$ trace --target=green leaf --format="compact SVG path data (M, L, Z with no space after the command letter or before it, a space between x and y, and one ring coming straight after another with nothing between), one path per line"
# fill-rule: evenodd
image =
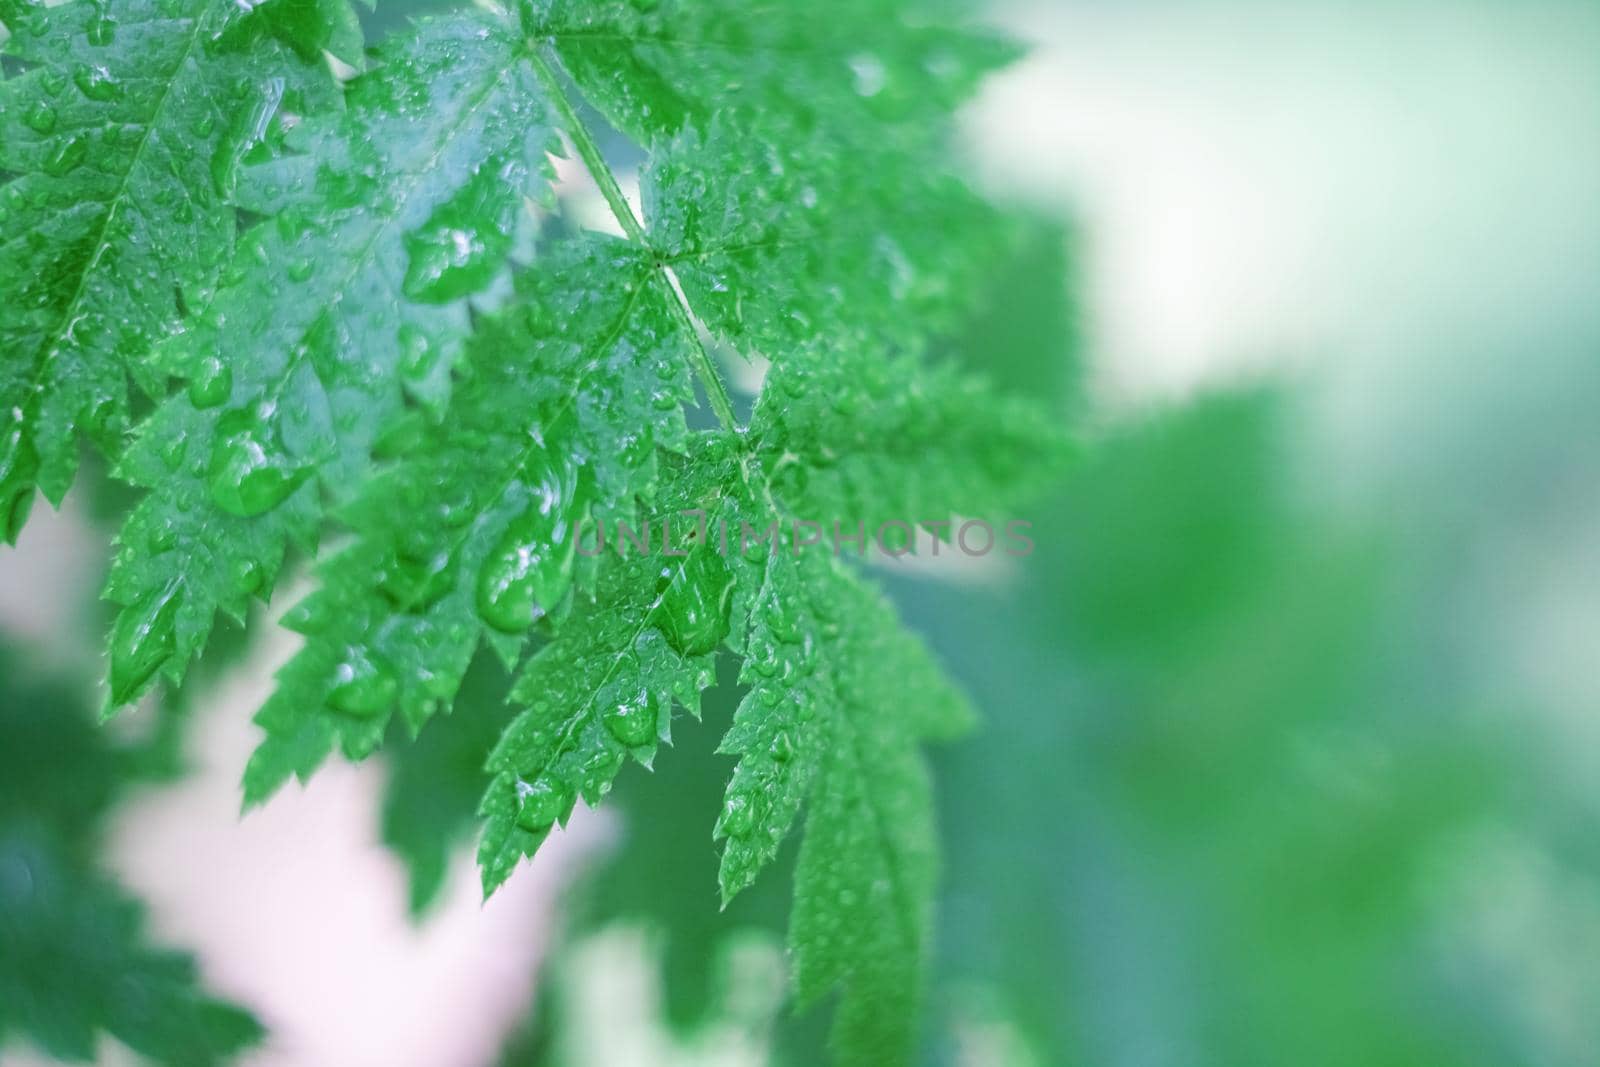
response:
M374 70L348 85L346 112L281 125L265 158L242 169L235 195L242 207L268 217L248 232L224 282L201 316L157 353L162 367L189 379L189 393L169 399L142 427L119 473L152 490L127 522L106 596L125 607L113 645L112 704L127 703L160 671L176 679L205 640L218 610L240 615L251 597L269 594L287 548L314 546L323 520L322 498L348 499L370 470L372 447L415 405L435 410L445 403L460 343L470 324L464 297L496 276L522 203L547 177L544 151L552 145L531 72L509 27L489 16L425 22L377 52Z
M822 554L772 557L752 611L742 681L751 686L720 749L739 758L716 830L725 841L720 879L725 900L746 887L773 855L802 808L807 812L796 877L795 904L789 938L795 964L796 992L803 1005L838 985L843 990L833 1035L838 1062L850 1065L907 1062L914 1033L936 876L935 843L927 774L918 750L920 741L953 738L973 719L965 699L952 688L921 644L905 632L879 594Z
M291 625L309 635L305 649L280 673L278 690L257 718L268 734L246 774L247 801L260 801L291 773L307 777L336 742L354 759L378 746L395 708L413 731L450 702L479 643L486 642L511 665L535 622L564 609L574 577L589 566L575 551L579 526L591 517L607 527L635 520L635 500L655 493L658 448L683 449L687 438L682 406L694 402L682 335L652 264L624 243L598 237L562 245L522 282L523 290L512 307L482 324L463 369L470 371L445 417L377 478L346 512L356 540L321 566L322 587L291 615ZM358 671L373 676L370 701L340 700Z
M95 1058L101 1030L156 1062L184 1067L220 1063L261 1037L262 1028L247 1012L199 992L194 964L185 956L149 946L143 928L143 908L120 888L86 864L66 858L47 843L9 834L0 828L0 1045L15 1029L58 1058L88 1063Z
M1051 472L1062 446L1041 415L927 359L934 338L959 326L976 282L1012 233L951 169L950 113L1012 49L969 27L951 5L894 0L748 5L725 0L581 3L528 0L516 19L475 11L427 21L379 47L336 105L306 98L246 117L210 174L219 204L251 223L214 283L195 287L166 326L133 348L152 391L171 375L186 383L139 427L117 473L149 491L124 528L106 597L122 607L111 641L111 704L129 702L160 676L179 681L222 611L237 616L270 593L290 548L312 555L336 522L351 536L318 565L319 587L286 621L308 638L258 717L267 735L245 774L248 803L311 771L336 747L352 759L450 709L480 648L512 670L535 639L509 694L515 716L489 755L479 857L489 892L583 800L597 804L630 758L650 765L678 707L696 715L720 653L739 654L745 694L720 750L738 759L718 826L724 900L746 888L804 816L791 941L802 1001L841 989L835 1041L843 1063L903 1064L911 1053L935 868L922 743L955 735L971 713L877 593L821 548L795 555L728 541L797 518L848 525L996 512ZM527 248L527 198L542 199L557 126L571 140L627 239L550 234L511 288L506 264ZM337 0L267 0L220 36L229 49L356 62L354 21ZM399 803L389 835L415 862L414 904L436 892L455 816L430 819ZM645 154L638 219L585 120L590 104ZM751 418L743 424L711 357L716 343L775 365ZM431 767L444 779L500 717L487 714L455 744L415 747L404 787L422 794ZM689 510L709 521L679 547L620 551L617 524L649 515L654 534ZM587 527L613 542L597 555L577 548Z
M307 61L318 61L326 51L349 64L361 65L363 42L359 19L348 0L264 0L254 7L254 14L273 34L286 42Z
M859 358L814 345L792 351L770 372L751 425L751 439L775 494L790 513L824 523L831 542L834 522L848 535L858 535L860 524L869 542L889 523L947 522L953 514L1010 520L1002 509L1032 495L1060 475L1068 448L1056 422L1032 403L997 395L983 381L944 365L926 369L910 357ZM969 550L988 554L998 535L973 533Z
M493 778L480 809L487 822L478 853L486 894L502 883L522 856L532 855L556 824L565 822L578 798L597 805L629 756L649 766L660 741L670 739L671 714L676 703L698 717L700 692L714 681L714 655L730 633L735 578L713 544L701 540L695 548L679 547L674 556L608 551L602 555L594 599L577 607L556 637L530 660L512 688L511 703L524 709L508 728L487 763ZM661 488L656 529L690 507L720 515L725 493L738 484L733 442L719 435L703 435L692 444L698 464L678 463ZM688 531L679 529L680 546L688 545Z
M622 0L530 0L523 13L529 37L550 40L583 94L634 139L648 144L692 126L703 127L713 116L736 114L740 125L774 124L787 133L796 119L835 130L876 126L883 137L919 137L970 94L983 75L1015 58L1015 47L967 25L945 4L903 0L819 0L808 4L752 3L735 0L666 0L655 4Z
M89 710L58 685L32 680L10 654L0 655L0 885L0 1048L20 1034L57 1058L88 1062L96 1056L102 1032L154 1061L183 1067L220 1063L261 1036L261 1026L242 1009L209 996L199 988L193 964L186 956L152 946L144 933L143 907L97 868L102 823L122 789L144 772L144 752L116 744L109 733L95 728Z
M0 535L14 542L31 506L36 484L58 504L75 475L79 433L113 457L119 454L134 402L132 383L155 392L161 379L145 362L150 346L177 329L185 308L205 302L233 248L236 217L223 192L234 164L283 102L326 95L327 80L254 32L235 7L202 0L79 2L19 9L3 49L25 69L0 83L0 171L15 174L0 190L0 289L7 294L0 321Z
M903 346L952 328L964 314L980 270L998 251L999 216L944 169L943 160L918 151L901 151L876 128L817 130L804 125L766 130L770 141L722 117L658 145L640 180L650 239L675 274L696 313L709 329L748 354L762 353L781 363L793 348L826 339L840 344L840 351L887 340Z
M1014 57L1013 47L965 24L947 5L889 0L829 0L805 4L751 4L732 0L650 3L533 1L524 13L530 37L547 40L585 98L651 153L640 182L649 239L675 273L699 318L718 335L779 360L791 344L865 328L909 338L953 324L995 223L993 213L949 174L948 117L983 75Z

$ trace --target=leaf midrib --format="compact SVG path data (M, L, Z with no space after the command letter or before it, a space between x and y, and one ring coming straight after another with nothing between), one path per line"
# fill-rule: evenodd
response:
M68 339L78 317L77 312L87 290L87 280L94 274L110 245L105 236L125 202L132 176L140 167L145 152L156 132L176 85L183 77L210 11L203 11L193 16L190 33L183 52L165 82L161 95L150 113L142 136L120 179L94 239L95 250L79 275L77 285L55 326L46 334L38 348L30 395L26 401L28 414L35 414L42 395L40 387L46 371L62 354L61 342Z

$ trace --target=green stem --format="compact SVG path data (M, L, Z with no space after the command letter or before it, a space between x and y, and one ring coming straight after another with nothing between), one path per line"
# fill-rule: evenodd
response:
M737 418L733 410L730 397L698 330L692 319L692 311L685 297L668 273L668 269L663 265L659 268L657 277L669 294L669 304L681 327L692 341L691 362L705 387L708 399L714 412L725 429L738 430Z
M559 114L567 132L583 162L598 186L612 212L630 240L646 248L650 247L644 230L624 196L598 145L572 105L551 61L535 49L528 55L536 72L545 86L549 97Z
M669 305L680 326L692 342L690 361L705 390L712 409L725 430L738 430L738 423L728 392L694 323L692 311L681 291L669 275L667 266L654 251L642 225L629 204L591 133L574 108L556 71L554 58L535 50L530 52L530 59L584 164L599 188L610 209L630 241L655 256L659 282L667 292Z

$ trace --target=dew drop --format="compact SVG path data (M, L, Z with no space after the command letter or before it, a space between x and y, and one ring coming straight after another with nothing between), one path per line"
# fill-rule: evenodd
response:
M188 387L188 397L195 408L202 409L217 407L227 401L232 389L232 368L213 355L203 360Z
M712 651L729 635L733 577L720 555L711 546L702 546L681 562L681 567L668 567L653 618L655 623L670 644L683 655L702 655Z
M14 408L4 423L4 432L0 436L0 532L7 543L14 544L30 512L35 493L35 480L38 469L38 458L31 442L26 438L22 410Z
M727 796L719 822L719 827L724 834L731 837L746 837L754 827L755 813L753 804L749 797L738 793Z
M169 470L176 471L181 467L187 454L187 435L180 432L160 447L160 456L162 461Z
M310 279L315 274L315 261L310 258L297 258L289 263L286 269L287 275L292 282L301 283Z
M525 168L518 162L486 161L451 198L437 208L424 224L404 236L408 262L401 289L410 299L431 303L444 303L483 289L493 280L512 244L516 208Z
M523 632L558 603L570 587L575 559L576 527L573 514L576 506L569 467L554 468L541 452L529 464L530 469L536 468L536 501L509 525L480 570L476 591L476 605L486 623L496 629L513 634Z
M43 162L42 168L47 175L54 177L60 177L74 170L84 162L88 153L88 145L82 137L72 137L59 143Z
M97 47L105 47L111 44L115 38L116 22L106 14L100 14L91 21L87 27L86 36L89 43Z
M327 697L328 705L335 710L354 717L371 718L390 708L398 689L397 682L391 674L360 652L353 653L334 670L334 685Z
M874 97L885 87L887 80L887 72L881 60L868 53L862 53L851 58L849 62L853 73L856 92L863 97Z
M787 609L785 605L775 600L770 600L763 607L762 617L773 636L787 644L797 644L802 640L803 632L801 621L796 612Z
M125 610L120 614L112 636L110 684L113 704L127 704L174 654L176 645L176 617L182 599L177 582L173 582L164 589L151 594L136 607Z
M345 170L323 167L318 172L315 180L317 192L333 211L342 212L361 207L371 202L376 195L377 185L370 174L358 169Z
M475 501L469 488L463 487L454 492L446 493L438 502L438 512L440 520L446 527L459 528L472 518Z
M515 791L517 807L516 819L518 827L532 834L541 834L549 830L564 814L571 801L570 796L563 790L543 779L530 783L519 778L515 784Z
M741 555L748 563L759 564L778 554L781 541L781 532L775 522L767 531L742 527L739 534Z
M400 327L398 338L400 349L399 369L402 376L410 382L421 382L429 377L438 360L438 349L424 331L413 324L408 323Z
M234 585L239 593L248 596L256 594L264 585L265 571L256 560L247 558L236 561L231 570Z
M55 108L42 101L38 101L24 114L24 122L31 129L39 133L47 133L57 126L58 118Z
M397 548L384 562L378 581L380 591L400 610L414 612L424 611L448 594L455 584L455 573L451 556L446 552L430 553L425 551L417 552Z
M274 434L266 422L249 409L235 409L219 418L208 471L209 486L217 505L228 513L242 517L251 517L264 513L284 501L309 476L309 471L283 454Z
M647 690L641 689L637 696L607 707L602 716L606 729L616 741L628 748L638 748L647 744L656 738L658 715L656 698Z
M274 77L266 80L252 96L249 113L234 135L225 138L223 148L212 155L208 168L214 189L220 195L227 196L232 195L237 174L237 165L247 154L261 143L283 99L286 83L283 77Z
M333 614L328 605L324 596L314 595L302 601L284 615L280 625L293 632L305 635L314 635L326 630L333 620Z
M768 751L773 761L779 763L787 763L793 758L795 750L793 739L787 730L779 730L775 736Z
M748 661L752 669L763 678L770 680L780 677L791 667L786 657L781 655L777 646L769 643L757 648L752 649Z
M74 70L73 79L80 92L88 99L99 102L109 102L122 94L122 87L104 66L80 65Z

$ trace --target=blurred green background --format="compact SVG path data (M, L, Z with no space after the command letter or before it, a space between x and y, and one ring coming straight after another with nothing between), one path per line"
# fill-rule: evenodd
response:
M946 869L923 1058L947 1067L1345 1067L1586 1067L1600 1057L1600 231L1600 9L1591 3L1145 3L1006 4L994 17L1035 47L966 116L973 173L1034 221L1012 260L994 265L984 310L948 351L1020 392L1052 400L1085 445L1074 473L1030 511L1038 552L1011 568L882 567L909 624L926 636L985 713L981 732L935 754ZM0 679L0 1063L46 1063L51 1055L131 1063L162 1026L193 1036L193 1063L247 1038L253 1025L217 997L251 1009L272 1035L245 1064L818 1065L825 1018L786 1014L780 941L789 885L782 865L725 913L716 907L712 826L729 762L711 750L736 701L732 673L651 774L626 774L607 813L580 823L490 908L478 909L464 850L482 755L499 727L494 666L475 672L483 697L373 766L343 768L241 823L234 816L249 713L288 644L225 647L188 697L108 730L92 728L96 586L115 489L99 485L0 558L0 613L9 646ZM563 210L583 222L589 193L567 189ZM374 29L413 8L382 4Z

